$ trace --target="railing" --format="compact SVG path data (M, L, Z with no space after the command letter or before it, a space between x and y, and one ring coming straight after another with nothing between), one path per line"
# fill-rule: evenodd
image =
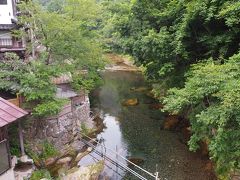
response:
M0 142L0 175L2 174L11 168L10 154L9 151L8 142L5 138L4 140Z
M126 171L130 173L139 179L144 180L152 179L156 180L160 180L158 172L154 173L152 173L146 170L127 159L121 155L117 152L111 149L100 143L100 142L93 139L86 135L86 134L79 132L84 138L81 138L81 141L88 146L93 148L93 152L94 152L99 155L99 156L104 158L104 160L108 161L117 167L118 167L124 171ZM129 165L130 165L134 167L134 170L128 166ZM100 146L100 149L97 147ZM87 140L83 139L86 138ZM92 144L95 143L96 145Z
M11 48L9 49L14 48L24 48L24 45L21 40L17 40L13 38L0 38L0 48Z
M9 47L13 46L13 40L10 38L1 38L0 41L0 47Z

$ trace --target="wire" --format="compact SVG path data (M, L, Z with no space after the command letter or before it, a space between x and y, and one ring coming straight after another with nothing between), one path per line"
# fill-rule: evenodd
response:
M109 157L105 155L104 155L95 148L97 147L83 139L81 140L86 143L88 145L92 147L96 153L97 154L100 156L104 156L106 160L110 161L111 163L117 166L118 164L118 166L123 168L137 177L142 180L147 180L146 178L139 174L138 173L127 166L120 162L117 162L112 159Z
M90 140L95 142L99 145L105 148L106 149L107 149L120 157L130 164L136 167L142 171L146 173L152 177L155 178L157 177L152 173L151 173L137 165L127 159L121 155L109 148L108 148L105 146L101 144L97 141L96 141L88 136L80 132L79 133L86 137Z

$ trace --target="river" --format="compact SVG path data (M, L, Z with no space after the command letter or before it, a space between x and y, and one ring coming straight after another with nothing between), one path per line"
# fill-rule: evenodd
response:
M127 158L131 157L143 159L145 161L139 165L152 173L158 171L160 179L173 180L205 180L212 179L208 172L205 170L206 160L202 159L198 154L189 152L187 146L179 140L181 136L180 133L163 130L161 128L165 115L160 110L150 109L148 104L155 103L153 99L146 95L146 91L133 91L132 88L147 87L149 86L144 80L143 76L139 73L133 72L123 72L119 71L111 72L107 71L101 74L105 83L94 93L94 97L92 99L93 106L98 108L106 126L102 132L97 137L98 139L103 138L102 144L108 148L118 152L118 154ZM115 166L109 162L105 161L105 168L102 174L102 177L107 177L114 180L121 179L137 179L137 178ZM89 165L102 158L93 152L81 159L79 165ZM135 106L123 106L121 102L130 98L136 98L139 100L139 104ZM99 150L107 153L111 153L109 149L104 150L101 146L97 146ZM142 174L147 179L154 179L149 176ZM113 154L112 154L113 158L122 159ZM126 161L121 162L126 165Z

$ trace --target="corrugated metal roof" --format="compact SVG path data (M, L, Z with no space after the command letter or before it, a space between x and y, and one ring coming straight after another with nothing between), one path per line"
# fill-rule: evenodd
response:
M28 114L27 112L11 103L4 99L0 97L0 127L2 127L13 122L22 117Z
M62 85L57 85L57 89L56 96L58 98L69 98L74 97L78 95L70 86L69 84L60 84Z

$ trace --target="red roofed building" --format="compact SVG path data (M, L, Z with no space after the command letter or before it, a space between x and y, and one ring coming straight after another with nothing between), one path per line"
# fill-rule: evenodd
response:
M8 125L27 115L28 113L15 105L0 97L0 155L0 179L2 178L13 179L9 177L14 177L13 173L11 170L11 158L9 150L9 142L7 130ZM23 139L21 127L19 120L19 133L20 143L22 154L24 154Z

